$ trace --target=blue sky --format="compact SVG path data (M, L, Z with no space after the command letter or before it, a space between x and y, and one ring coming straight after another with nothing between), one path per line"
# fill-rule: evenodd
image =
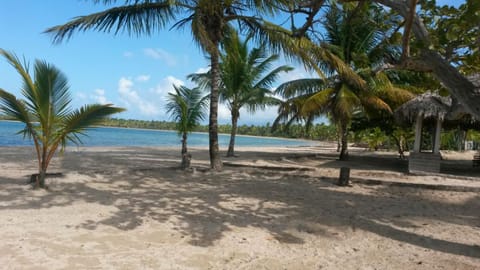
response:
M0 48L16 53L20 57L24 57L32 63L36 59L46 60L61 69L68 77L73 98L73 106L78 107L86 103L110 103L126 108L127 111L117 116L123 118L150 120L168 120L164 107L166 95L172 88L172 83L192 86L186 79L186 75L201 70L206 70L208 64L203 54L193 42L188 31L165 30L150 37L131 37L125 34L117 35L93 32L78 33L71 39L58 45L53 45L50 36L41 33L49 27L64 23L76 16L84 15L106 9L101 5L94 5L92 1L70 0L16 0L14 1L2 1L0 12ZM21 84L20 78L4 59L0 59L0 87L17 95ZM264 112L258 112L254 115L242 112L239 124L262 124L273 121L276 116L276 108L269 108ZM283 76L280 82L308 76L302 68L298 68ZM219 109L219 123L228 123L230 119L229 111L222 105ZM438 4L463 4L464 0L437 1Z

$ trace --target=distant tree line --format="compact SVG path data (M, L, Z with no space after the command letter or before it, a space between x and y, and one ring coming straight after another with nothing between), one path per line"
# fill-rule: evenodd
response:
M299 124L292 125L288 128L281 126L274 131L273 132L270 123L266 123L265 125L242 125L238 126L238 134L243 135L280 137L289 138L298 138L320 140L336 140L336 130L334 126L323 124L317 124L312 126L308 132L306 131L304 126ZM155 121L111 118L106 120L100 125L111 127L136 128L166 130L176 130L176 123L168 121ZM230 133L232 126L229 124L218 125L218 129L220 133ZM199 125L192 130L196 132L208 132L208 125Z

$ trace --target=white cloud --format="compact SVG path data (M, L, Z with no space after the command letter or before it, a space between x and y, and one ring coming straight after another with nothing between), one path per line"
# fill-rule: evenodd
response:
M123 77L119 79L118 87L118 91L120 95L121 100L124 102L128 109L135 109L139 110L142 115L148 116L152 116L159 115L161 110L151 102L144 99L139 95L137 91L133 90L134 84L132 80L128 78Z
M149 75L139 75L134 79L139 82L144 82L149 81L151 76Z
M218 113L217 118L218 116L218 122L222 124L230 124L231 122L231 113L229 109L228 109L226 105L219 103L218 108ZM209 112L209 109L208 110Z
M87 95L85 93L81 92L77 92L76 95L76 97L82 100L86 100L87 99Z
M103 104L105 104L112 103L108 101L105 95L105 90L103 89L96 89L95 88L93 96L92 94L91 97L96 103Z
M174 90L173 85L180 86L185 85L185 84L182 80L178 79L173 76L167 76L158 84L154 90L154 92L163 97L167 95L167 93L175 91Z
M196 72L195 70L195 73L205 73L209 71L211 69L208 67L203 67L199 68Z
M311 78L318 77L313 74L308 73L308 72L303 69L299 68L295 68L294 70L287 72L283 72L279 78L280 78L278 82L280 84L290 81L295 80L306 78Z
M147 48L145 49L144 50L144 54L147 56L157 60L160 60L166 63L169 67L175 66L177 65L177 61L175 57L173 55L166 51L160 48L155 49L151 48Z

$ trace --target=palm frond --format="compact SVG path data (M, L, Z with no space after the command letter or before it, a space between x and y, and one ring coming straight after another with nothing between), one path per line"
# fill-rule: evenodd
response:
M26 103L31 110L35 110L35 108L32 104L35 100L35 87L33 78L29 75L29 65L24 58L23 65L20 60L14 53L8 52L0 48L0 54L4 56L12 67L14 67L20 75L23 81L23 85L22 92L29 102Z
M275 94L279 95L285 98L291 98L296 96L308 94L312 94L325 88L329 86L326 81L322 79L316 78L308 78L306 79L301 79L289 81L282 84L275 89Z
M166 0L164 1L146 1L140 4L136 0L134 4L111 8L104 11L84 16L80 16L73 19L65 24L48 28L45 32L53 35L54 42L58 43L66 39L70 39L75 32L84 32L91 29L102 32L113 32L117 34L124 31L131 35L139 36L145 34L150 35L164 27L175 18L175 2Z
M29 101L35 114L39 121L44 134L48 134L49 130L53 130L57 128L56 125L70 112L68 107L71 101L67 79L65 75L58 69L54 66L42 61L37 60L34 65L35 75L34 91L24 91L24 94Z
M191 132L196 125L201 121L205 119L205 111L208 105L209 96L202 96L202 92L201 89L197 88L190 89L184 86L174 86L175 93L169 93L167 98L166 111L177 124L177 129L180 134Z
M254 86L254 88L260 88L271 87L275 81L277 81L280 75L281 74L279 73L293 71L291 70L295 69L289 66L283 65L272 70L266 75L258 80Z
M21 132L25 137L32 138L37 136L37 133L34 126L33 127L33 122L30 114L27 107L24 102L16 98L15 96L0 88L0 111L10 118L17 120L25 124L25 128Z
M102 120L111 115L117 113L124 111L126 109L115 107L111 104L107 104L103 105L99 104L93 104L91 105L86 105L65 115L64 121L62 122L61 127L56 136L56 140L60 141L63 146L65 145L66 141L70 141L74 143L82 143L79 139L78 134L84 134L85 131L102 122Z
M360 108L362 104L360 99L346 84L342 84L339 90L337 90L333 104L332 114L338 119L345 120L350 120L354 111Z
M302 116L303 115L309 115L317 113L323 113L329 110L330 104L334 94L336 92L334 88L328 88L317 92L307 98L301 109Z

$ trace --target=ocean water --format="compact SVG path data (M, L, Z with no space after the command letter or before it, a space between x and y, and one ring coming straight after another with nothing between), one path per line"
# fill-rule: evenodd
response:
M181 146L180 136L174 131L148 130L140 129L118 128L109 128L98 127L87 131L85 136L80 137L84 146L177 146ZM270 138L238 135L236 138L236 146L300 146L315 145L313 141ZM0 121L0 146L20 146L33 145L32 141L23 138L22 134L15 134L24 127L20 122ZM190 133L188 139L188 146L208 146L209 140L207 133ZM225 134L219 134L219 144L222 149L228 147L229 139L229 135Z

